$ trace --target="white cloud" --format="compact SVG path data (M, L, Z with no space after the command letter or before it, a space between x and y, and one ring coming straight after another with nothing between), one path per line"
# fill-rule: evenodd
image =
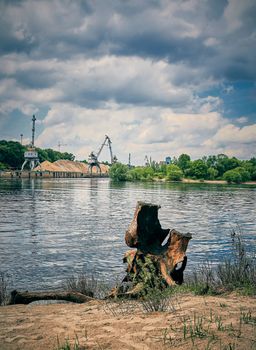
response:
M217 152L221 149L216 139L219 130L225 131L229 126L228 121L216 112L211 112L203 114L177 114L168 108L132 107L101 109L92 110L70 105L56 104L48 113L44 121L45 128L43 132L36 140L37 144L42 147L49 147L49 145L56 148L57 140L64 140L69 145L68 149L76 154L78 159L86 159L92 150L97 150L104 138L105 134L109 135L113 142L113 146L114 152L121 161L127 162L128 153L132 153L133 161L137 164L142 164L146 154L159 161L169 154L177 156L183 152L187 152L194 157L200 157L206 154L211 154Z
M9 113L30 115L49 111L42 121L43 130L37 139L39 147L56 147L59 140L68 145L66 149L84 159L92 149L96 150L107 133L113 140L113 147L121 160L126 161L129 152L133 153L135 163L142 163L146 153L159 161L167 154L178 155L183 152L190 153L194 157L226 151L235 155L250 156L253 152L253 134L256 130L248 122L246 115L231 122L222 115L226 98L232 99L237 94L235 80L252 79L255 75L255 44L254 5L252 0L242 2L237 0L208 2L198 0L176 1L111 1L107 3L97 0L88 2L26 0L17 2L4 2L1 29L0 83L0 119L9 118ZM218 91L223 94L224 100L217 96Z
M250 125L245 126L240 128L234 125L230 124L229 124L217 131L217 132L212 139L212 142L216 144L241 144L256 143L256 124Z
M236 120L239 124L243 124L248 122L248 117L244 116L242 116L236 119Z

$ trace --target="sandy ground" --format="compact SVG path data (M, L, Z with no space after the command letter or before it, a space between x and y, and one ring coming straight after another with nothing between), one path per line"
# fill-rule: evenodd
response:
M140 304L131 301L120 303L101 301L91 301L85 304L22 305L0 307L0 350L50 350L57 349L57 336L60 344L64 344L67 337L73 346L76 334L82 349L145 349L186 349L251 350L256 349L256 298L242 297L234 295L217 297L209 296L205 297L199 296L184 295L173 297L168 301L168 312L145 312Z

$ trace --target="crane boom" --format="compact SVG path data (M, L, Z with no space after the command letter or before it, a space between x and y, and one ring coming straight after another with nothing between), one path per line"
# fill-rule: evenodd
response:
M100 155L102 151L104 146L108 146L109 147L111 162L111 164L115 163L117 160L116 156L113 156L112 148L111 143L112 143L108 135L105 135L105 138L99 149L99 150L96 155L94 152L91 152L88 159L89 166L92 173L92 167L95 166L99 169L100 173L101 172L100 165L98 158Z
M111 143L112 143L108 135L105 135L105 137L104 141L100 147L100 148L96 156L97 158L98 160L98 158L101 153L104 146L107 145L109 146L110 156L111 160L111 164L114 163L114 159L112 149Z
M114 159L112 149L111 143L112 143L109 137L108 137L109 151L110 151L111 163L112 165L114 163Z
M105 137L104 141L100 147L100 148L97 154L96 153L97 158L98 158L103 148L106 144L106 143L109 138L106 134Z

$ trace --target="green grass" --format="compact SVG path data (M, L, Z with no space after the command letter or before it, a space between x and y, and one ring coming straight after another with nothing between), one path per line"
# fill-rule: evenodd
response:
M2 305L6 305L8 301L8 294L7 290L8 282L10 278L9 277L6 272L0 271L0 306Z
M167 345L163 348L168 350L170 345L175 347L177 344L185 349L189 349L220 350L237 350L241 348L251 350L256 349L256 340L253 334L255 335L255 319L250 310L241 312L241 316L233 323L227 323L227 319L224 320L222 315L214 314L211 309L209 316L198 314L195 311L192 316L187 316L182 318L180 323L174 328L171 324L169 328L165 328L162 332L162 339L163 345ZM252 325L253 329L247 328Z
M240 318L241 322L245 323L246 324L256 325L256 316L252 316L251 310L250 310L246 312L241 311L241 314Z
M79 343L78 337L76 333L75 335L75 340L73 346L71 343L69 339L70 338L66 338L64 344L60 344L60 342L58 336L57 337L57 348L54 350L86 350L86 346L81 346Z
M193 275L188 276L185 286L181 287L180 290L193 292L196 295L216 295L235 291L240 294L250 296L256 295L256 258L255 257L248 256L245 245L243 241L241 232L237 233L233 230L231 234L231 253L229 258L218 264L217 268L213 266L208 262L205 263L200 270L194 272Z

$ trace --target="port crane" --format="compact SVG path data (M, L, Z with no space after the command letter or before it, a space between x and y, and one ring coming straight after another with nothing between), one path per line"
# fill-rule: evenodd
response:
M21 169L22 172L27 163L29 163L30 171L31 171L38 165L40 166L39 158L38 156L38 152L37 152L34 144L35 132L35 123L36 119L35 115L33 115L32 122L32 139L31 144L27 149L24 154L25 161L23 163ZM21 133L21 145L22 143L23 133L22 135Z
M101 171L100 164L98 160L98 159L102 151L104 146L108 146L110 154L111 164L111 165L117 162L117 157L114 155L113 155L111 143L112 145L112 143L108 135L105 135L105 137L104 141L101 145L98 152L95 154L93 151L89 154L88 161L90 173L92 173L92 169L95 165L101 174Z

